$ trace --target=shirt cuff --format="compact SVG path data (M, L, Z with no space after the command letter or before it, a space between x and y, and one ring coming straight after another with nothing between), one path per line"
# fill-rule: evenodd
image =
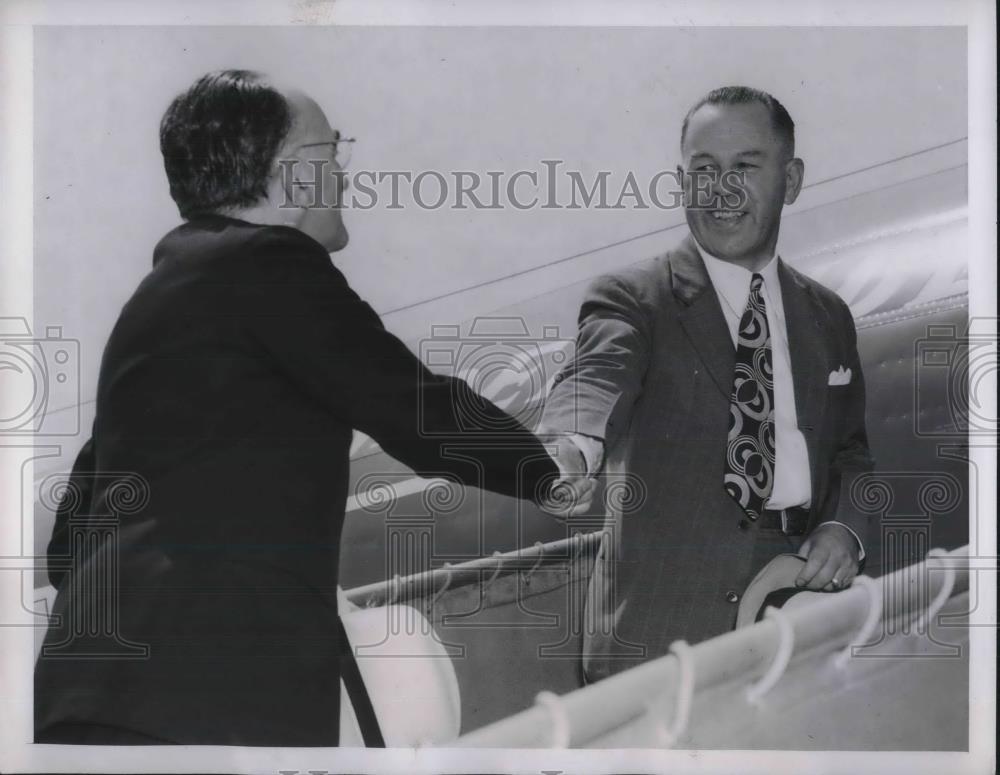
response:
M604 444L602 439L578 433L569 434L568 439L579 449L585 460L586 464L586 473L589 478L595 476L603 464L604 452Z
M854 530L845 523L834 520L830 520L821 524L831 524L838 525L846 529L854 538L858 544L859 552L858 558L859 562L865 559L865 550L862 542L855 530Z

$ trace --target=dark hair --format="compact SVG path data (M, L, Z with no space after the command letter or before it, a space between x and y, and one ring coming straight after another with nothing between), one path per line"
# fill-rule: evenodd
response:
M163 116L160 126L160 144L171 194L183 218L188 219L199 214L212 213L228 206L249 206L265 196L271 166L291 126L291 111L284 95L265 83L259 73L243 70L225 70L205 74L185 92L174 99Z
M706 105L733 105L757 103L763 105L769 112L774 129L787 143L790 154L794 156L794 122L785 107L769 93L748 86L725 86L713 90L700 99L688 112L683 121L681 135L681 146L684 144L690 119L698 109Z

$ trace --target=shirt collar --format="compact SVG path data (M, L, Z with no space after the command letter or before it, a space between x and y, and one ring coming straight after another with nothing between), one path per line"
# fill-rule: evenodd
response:
M696 239L695 244L706 266L711 282L716 290L739 315L746 305L753 272L740 266L714 256L703 249ZM777 269L778 255L774 253L767 264L757 272L763 277L765 294L770 290L769 296L779 291Z

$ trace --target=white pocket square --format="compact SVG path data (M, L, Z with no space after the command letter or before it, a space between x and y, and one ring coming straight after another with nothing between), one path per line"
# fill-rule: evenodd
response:
M851 381L852 377L852 373L850 368L845 369L842 365L835 371L830 372L828 379L828 386L839 386L848 385Z

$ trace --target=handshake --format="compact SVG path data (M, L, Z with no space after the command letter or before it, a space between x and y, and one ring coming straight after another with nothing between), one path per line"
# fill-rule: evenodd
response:
M593 452L597 454L603 454L603 444L598 440L585 437L540 433L539 438L549 449L549 453L559 470L559 478L538 505L548 514L562 519L583 514L590 510L596 485L595 480L590 476L598 466L592 466L581 447L595 444Z

